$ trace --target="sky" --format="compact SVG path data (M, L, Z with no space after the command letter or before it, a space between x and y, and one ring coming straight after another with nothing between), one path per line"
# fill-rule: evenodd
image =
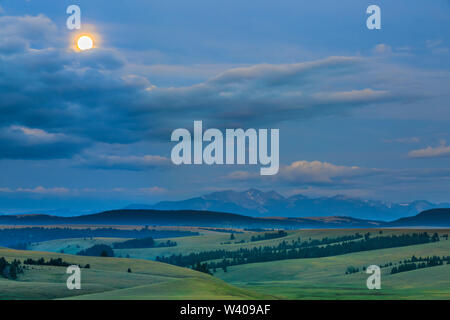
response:
M161 200L183 199L219 190L257 188L263 190L276 190L285 195L301 193L313 197L338 195L395 202L419 200L450 202L450 0L361 1L357 0L278 1L134 0L123 1L85 0L0 0L0 212L11 213L67 208L79 212L118 208L134 203L154 203ZM170 156L174 143L170 141L171 132L179 127L193 130L193 120L202 120L205 128L275 128L280 130L280 170L276 176L260 176L259 165L173 165ZM381 7L381 30L368 30L366 8L373 3ZM81 8L81 30L68 30L66 8L74 3ZM95 48L84 52L73 51L74 40L81 32L94 35Z

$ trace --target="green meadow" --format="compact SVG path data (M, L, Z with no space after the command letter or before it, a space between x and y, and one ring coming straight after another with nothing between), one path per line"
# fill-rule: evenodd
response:
M9 261L16 259L23 260L27 258L38 259L43 257L47 260L51 258L60 258L69 263L85 265L90 264L90 269L81 268L81 290L68 290L66 286L67 275L65 267L43 266L28 266L24 273L19 275L18 281L0 278L0 299L58 299L67 298L90 299L225 299L269 299L267 295L253 292L232 286L217 278L195 271L152 261L144 260L98 257L86 257L35 251L23 251L7 249L0 249L0 257L4 257ZM127 273L129 267L133 272Z
M109 238L88 238L55 240L31 244L26 252L0 248L0 255L10 260L14 259L62 257L65 262L83 265L90 263L91 269L82 269L82 290L67 290L66 283L67 275L64 267L32 266L16 281L0 278L0 299L7 299L198 299L450 299L450 265L437 266L394 274L390 274L390 267L382 267L381 290L368 290L365 283L369 276L363 268L373 264L382 266L389 263L396 265L414 255L418 257L437 256L450 256L450 241L443 238L439 242L359 252L329 257L285 260L230 266L227 270L217 269L213 276L191 270L153 261L157 256L223 249L230 251L246 248L276 245L283 241L319 239L370 232L372 236L383 235L414 233L426 231L430 234L436 232L441 235L450 233L448 229L358 229L302 230L288 231L287 237L250 242L251 237L262 233L239 230L219 232L197 228L190 228L199 232L200 236L169 238L178 244L174 247L115 250L116 258L76 256L77 252L96 244L111 244L127 239ZM346 275L346 269L350 266L358 268L359 272ZM235 239L229 240L232 231ZM169 239L155 239L162 242ZM131 267L132 273L126 271Z
M229 267L226 273L219 269L215 275L233 285L263 293L269 293L284 299L450 299L450 265L438 266L390 275L390 268L382 268L381 290L367 290L366 281L369 275L363 271L353 274L345 274L346 268L351 265L360 269L372 265L383 265L390 262L399 262L414 255L423 257L435 255L441 256L450 254L450 240L435 243L362 252L330 257L306 259L298 259L250 264Z

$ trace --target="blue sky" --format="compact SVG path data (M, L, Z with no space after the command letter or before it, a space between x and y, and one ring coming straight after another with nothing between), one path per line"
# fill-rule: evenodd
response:
M0 0L0 210L7 212L62 208L95 210L120 207L132 202L151 203L165 199L179 199L217 190L257 188L277 190L286 195L300 193L312 196L344 194L349 196L400 202L423 199L439 202L450 201L450 108L449 104L450 64L450 0L385 1L207 1L102 1ZM280 128L280 173L274 177L259 177L259 166L172 166L170 160L170 132L181 127L192 130L193 120L202 120L205 126L223 128ZM86 31L96 34L97 49L76 54L70 48L77 33ZM66 7L77 3L82 9L82 31L66 30ZM382 14L382 30L367 30L365 9L371 4L379 4Z

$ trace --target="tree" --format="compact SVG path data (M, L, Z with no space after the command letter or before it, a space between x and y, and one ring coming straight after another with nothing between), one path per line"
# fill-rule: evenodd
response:
M431 240L432 242L436 242L439 241L439 235L436 233L434 233Z
M14 280L17 279L17 266L15 264L11 264L9 271L9 274L10 278Z
M212 274L208 268L208 267L207 263L203 263L203 264L199 261L198 260L196 264L193 268L193 270L194 270L205 273L212 275Z
M128 273L132 273L132 272L131 268L128 268Z
M231 233L230 238L230 240L235 240L235 237L233 233Z

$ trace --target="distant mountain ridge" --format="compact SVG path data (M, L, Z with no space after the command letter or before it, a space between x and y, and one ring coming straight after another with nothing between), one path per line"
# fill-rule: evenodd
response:
M225 227L234 228L262 228L271 229L283 228L287 229L312 228L371 227L380 225L384 222L378 221L369 221L347 217L296 218L259 218L229 213L206 211L183 210L175 211L171 210L167 211L161 210L144 210L120 209L85 215L72 217L62 217L38 214L34 215L6 215L0 216L0 225L32 226L43 225L140 225L163 226Z
M450 227L450 209L446 208L438 208L424 211L416 215L411 217L401 218L392 222L388 224L393 227L400 226L421 227L421 226L444 227Z
M241 192L230 190L210 193L202 196L179 201L165 201L152 205L144 205L136 204L125 207L128 209L184 210L197 210L236 213L256 217L267 217L271 216L292 217L344 216L362 219L392 221L400 218L414 215L425 210L441 207L450 207L450 203L436 204L422 200L401 204L352 198L340 195L329 197L310 198L300 194L289 197L285 197L274 191L265 192L255 189L251 189Z
M0 225L30 226L35 225L137 225L164 226L182 226L242 228L293 229L309 228L313 229L330 228L337 228L416 227L437 227L450 228L450 208L428 210L412 217L398 219L392 222L358 219L350 217L337 216L323 217L300 217L294 218L290 217L252 217L229 213L206 211L183 210L177 211L149 210L134 210L128 209L114 210L74 217L60 217L40 214L32 215L6 215L0 216Z

